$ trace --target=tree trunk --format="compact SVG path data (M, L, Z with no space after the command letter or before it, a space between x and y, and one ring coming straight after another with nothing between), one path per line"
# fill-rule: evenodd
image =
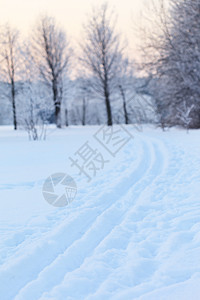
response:
M55 106L55 119L57 128L61 128L61 103L59 102L60 103L56 103Z
M129 124L128 115L127 111L126 102L124 91L121 85L119 85L119 88L122 96L123 102L123 108L124 112L125 124Z
M66 107L65 112L65 124L67 128L69 126L68 117L68 110Z
M55 121L57 128L61 128L61 103L58 98L58 88L56 80L53 80L52 84L53 94L53 98L55 109Z
M111 107L110 103L109 94L107 90L105 90L105 100L107 115L107 124L108 126L112 126L113 125L112 120L112 116Z
M15 88L14 81L11 82L12 93L11 91L12 95L12 102L13 116L13 120L14 130L17 130L17 122L16 111L15 96Z
M86 124L86 101L84 96L83 99L83 112L82 125L85 126Z

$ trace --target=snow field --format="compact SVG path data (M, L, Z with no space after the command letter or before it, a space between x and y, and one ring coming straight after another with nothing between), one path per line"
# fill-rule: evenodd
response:
M199 131L192 131L188 135L184 131L174 130L163 133L159 130L145 128L143 133L139 133L130 128L134 137L106 167L89 183L68 166L67 157L73 154L82 143L91 137L97 128L73 128L53 132L46 142L31 143L20 131L14 138L10 129L5 127L0 129L2 168L0 190L1 231L0 252L0 295L3 300L50 299L62 300L79 299L141 299L191 299L198 300L200 296L200 289L197 284L200 278L200 163L199 156L200 150ZM65 171L76 179L79 192L75 200L67 207L59 209L49 206L42 197L41 191L43 182L51 173Z

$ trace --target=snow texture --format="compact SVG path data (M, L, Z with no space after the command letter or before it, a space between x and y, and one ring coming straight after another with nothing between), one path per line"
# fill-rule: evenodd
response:
M165 132L147 127L140 133L128 126L134 137L114 158L107 156L111 161L88 183L84 175L78 175L78 171L70 166L69 156L73 156L80 146L88 140L103 154L103 148L92 138L98 127L77 127L60 130L50 129L47 141L29 142L25 133L21 131L14 133L9 127L4 126L0 127L0 155L1 159L0 192L0 300L70 300L74 299L95 300L109 299L118 300L131 299L146 300L178 300L200 300L200 141L200 132L196 130L187 132L175 129ZM56 208L48 204L42 196L42 188L45 178L56 172L67 173L75 179L78 187L78 193L75 200L64 208Z

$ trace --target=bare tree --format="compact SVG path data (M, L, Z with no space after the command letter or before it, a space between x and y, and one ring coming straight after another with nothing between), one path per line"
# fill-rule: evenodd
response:
M113 125L111 104L110 102L112 94L117 86L117 82L116 80L117 76L120 71L120 64L123 51L120 41L120 36L116 32L115 26L116 20L113 12L110 12L107 3L106 3L101 6L93 9L93 11L87 23L84 27L84 41L81 45L82 54L80 60L87 75L88 83L87 82L94 94L101 98L105 101L107 116L107 125Z
M18 87L17 86L17 78L19 74L20 59L19 40L19 32L15 29L11 28L8 24L1 28L0 37L0 57L1 67L0 65L1 80L7 83L8 89L6 95L11 101L12 104L13 120L14 129L16 130L17 129L17 125L16 100L16 96Z
M189 107L187 106L185 100L182 105L183 106L179 108L179 107L177 108L178 112L177 117L180 118L180 119L184 125L184 126L187 130L187 133L190 127L190 123L192 122L192 117L190 116L192 111L195 107L193 103L191 106L192 107Z
M58 27L54 19L50 17L46 16L40 18L35 29L34 30L32 36L32 54L39 71L40 77L46 86L51 88L54 106L55 108L55 119L57 127L61 127L61 106L63 94L63 81L65 80L70 68L70 60L72 55L72 51L71 49L65 33L62 29Z
M130 123L128 109L128 104L131 100L132 102L134 101L135 91L134 81L133 72L133 64L126 58L121 61L121 70L118 76L117 91L118 91L123 103L122 108L124 116L124 120L125 124L129 124Z
M87 86L87 80L84 79L86 78L80 78L82 77L78 78L78 88L77 86L78 94L78 98L81 99L81 107L82 105L81 112L82 110L81 117L81 123L83 126L86 125L87 107L89 97L90 93L90 88L91 87Z

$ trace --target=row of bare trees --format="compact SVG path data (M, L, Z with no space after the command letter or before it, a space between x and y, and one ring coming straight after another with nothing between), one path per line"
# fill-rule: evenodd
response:
M65 34L56 24L55 19L46 16L39 19L36 27L33 31L29 41L26 41L20 44L19 32L8 25L1 28L0 43L0 52L1 62L0 67L1 81L5 82L8 88L5 94L12 102L13 118L14 129L18 129L17 128L16 97L20 89L26 88L27 84L39 82L48 88L52 97L55 110L55 118L57 126L61 127L60 116L60 111L63 89L63 81L69 71L69 67L71 55L71 50Z
M116 17L114 12L110 10L107 3L95 8L94 8L87 22L84 27L83 38L80 44L80 56L76 57L65 32L58 26L54 18L46 16L39 18L31 33L28 41L21 42L19 32L8 25L1 28L0 41L0 71L1 81L5 82L8 88L4 96L9 98L12 103L14 129L17 129L18 123L17 116L22 112L24 115L24 110L20 106L20 111L17 115L16 109L16 99L21 92L30 105L26 109L27 112L33 110L34 104L36 108L42 105L36 99L37 97L36 86L41 85L47 92L46 96L49 102L46 108L50 108L53 102L56 127L61 127L61 106L63 98L63 94L67 92L67 87L66 83L69 75L75 66L74 62L78 63L77 73L79 77L83 78L81 89L83 93L90 94L90 98L100 98L106 110L107 120L107 125L113 125L113 120L111 102L111 98L117 91L123 97L123 105L126 123L128 123L128 113L126 109L125 98L125 79L131 76L131 71L132 67L128 60L125 56L124 47L121 37L116 30Z

